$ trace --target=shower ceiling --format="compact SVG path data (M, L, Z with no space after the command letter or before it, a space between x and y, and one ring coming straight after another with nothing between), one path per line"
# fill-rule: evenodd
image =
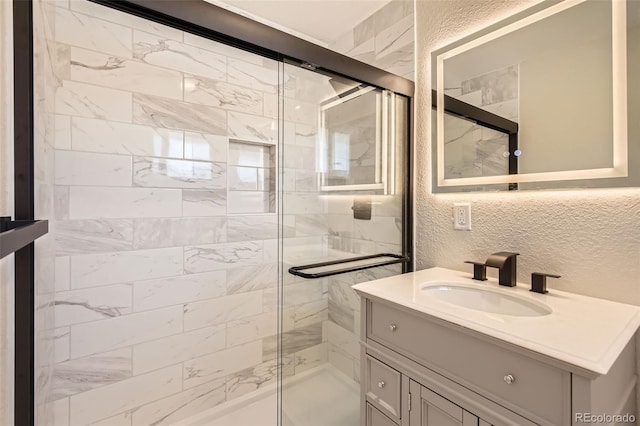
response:
M239 0L205 0L284 31L326 47L333 42L347 30L354 27L390 1L390 0Z

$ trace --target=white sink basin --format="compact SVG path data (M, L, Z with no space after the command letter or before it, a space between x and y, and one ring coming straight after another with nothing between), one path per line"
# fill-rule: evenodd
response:
M528 317L541 316L547 315L552 312L551 308L540 302L534 301L485 288L479 287L474 287L464 283L444 282L429 282L422 285L420 291L425 296L435 298L446 303L459 306L470 309L491 313L504 315Z

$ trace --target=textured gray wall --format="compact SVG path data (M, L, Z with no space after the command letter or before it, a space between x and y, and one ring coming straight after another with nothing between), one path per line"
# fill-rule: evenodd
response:
M415 187L416 269L440 266L460 270L470 270L463 260L484 260L493 251L508 250L520 252L518 281L529 282L532 270L562 274L562 279L549 281L552 288L640 305L640 188L618 189L535 191L517 193L463 194L431 194L431 131L430 108L417 108L415 136ZM417 0L416 5L417 80L416 105L430 105L430 52L536 3L524 0L463 0L441 1ZM472 232L454 231L452 227L452 203L472 202Z

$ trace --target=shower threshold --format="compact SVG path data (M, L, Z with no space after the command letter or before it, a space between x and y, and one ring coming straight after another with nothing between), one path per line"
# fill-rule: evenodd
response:
M359 426L359 386L350 378L331 365L327 363L284 380L283 387L283 407L282 426ZM184 420L183 425L187 426L277 426L277 386L273 384Z

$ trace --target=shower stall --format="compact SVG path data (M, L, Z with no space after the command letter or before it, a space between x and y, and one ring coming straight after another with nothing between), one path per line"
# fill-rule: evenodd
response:
M410 267L409 166L410 93L397 93L381 82L402 79L360 64L366 75L347 75L353 60L332 53L338 70L238 40L237 35L216 33L186 19L140 8L157 3L160 8L200 8L206 16L230 13L203 2L110 2L34 0L33 4L34 180L36 219L49 219L49 233L35 242L35 423L39 425L292 425L343 426L359 424L360 337L360 302L350 285L407 271Z

